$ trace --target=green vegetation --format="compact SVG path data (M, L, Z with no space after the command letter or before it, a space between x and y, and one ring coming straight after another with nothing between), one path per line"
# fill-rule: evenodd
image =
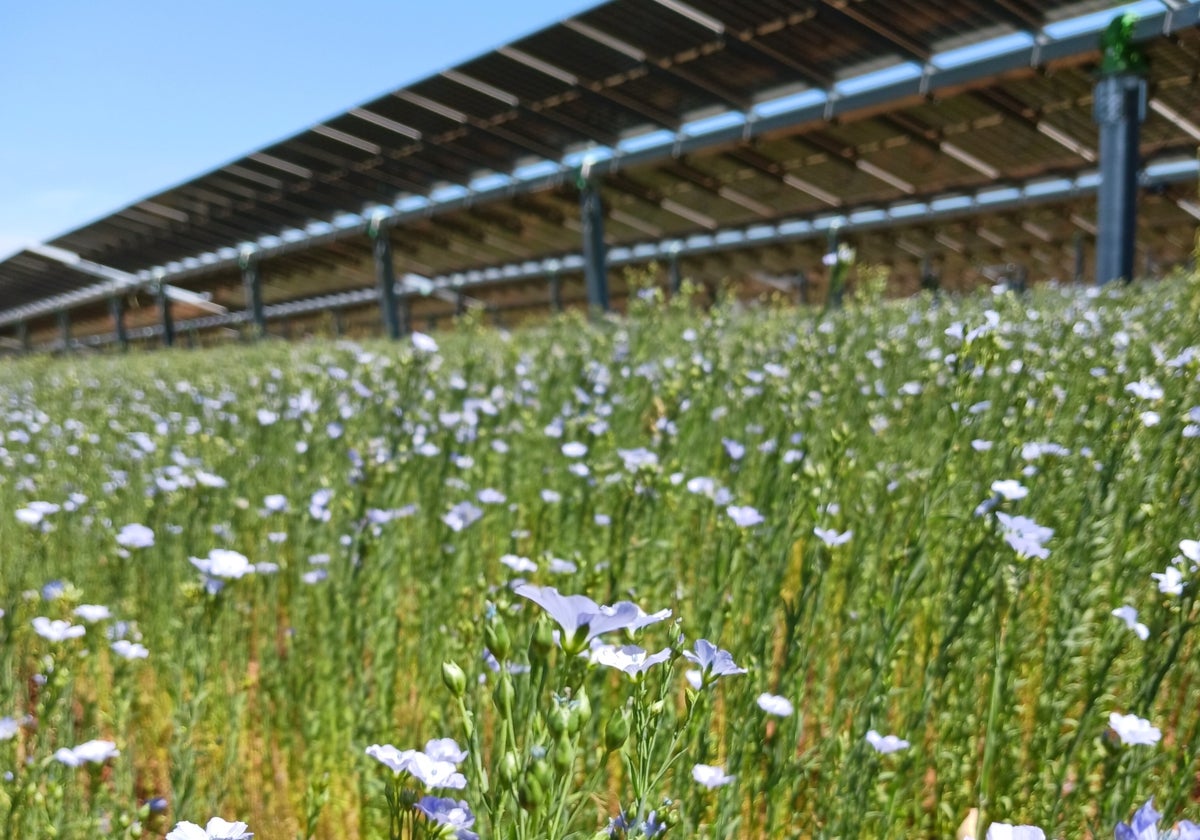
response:
M0 833L9 838L161 837L179 821L245 820L258 840L457 836L412 808L419 772L391 773L429 740L455 738L467 787L438 793L468 802L482 838L580 837L661 835L668 838L951 837L976 808L979 840L991 821L1040 825L1052 837L1107 836L1151 795L1169 823L1196 814L1200 661L1196 642L1200 484L1200 280L1178 277L1156 286L916 299L819 313L723 306L703 315L646 296L626 319L591 326L573 317L512 337L467 326L441 345L322 342L9 362L0 373L0 773ZM666 656L635 680L637 651L608 647L588 658L563 652L585 642L547 606L543 587L672 614L635 631L631 643ZM729 674L687 679L701 638L730 653ZM86 628L82 635L53 642L38 616ZM619 626L600 640L627 645Z

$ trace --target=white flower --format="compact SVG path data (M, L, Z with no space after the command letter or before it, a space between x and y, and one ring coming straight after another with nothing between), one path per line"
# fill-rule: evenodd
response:
M119 755L114 742L103 740L91 740L79 745L72 749L61 748L55 752L54 758L64 764L71 767L78 767L85 763L102 763L108 759Z
M535 572L538 568L537 563L526 557L511 554L507 554L499 557L499 562L518 573L531 572Z
M281 494L273 494L264 497L263 504L266 510L272 512L286 512L288 505L287 497Z
M882 737L878 732L872 729L867 732L866 739L871 746L880 754L888 754L908 748L911 744L906 740L900 739L897 735L890 734Z
M671 652L669 648L665 648L654 654L650 654L645 650L635 645L617 646L605 644L599 644L591 649L590 657L593 663L620 670L635 679L649 668L670 658Z
M1132 714L1124 715L1112 711L1109 718L1109 724L1124 745L1153 745L1161 739L1161 731L1147 720Z
M1168 566L1163 573L1152 573L1150 576L1158 582L1159 591L1165 594L1173 595L1177 596L1182 594L1183 588L1183 576L1181 570L1174 566Z
M443 738L428 740L423 752L432 759L439 761L446 761L458 765L468 757L468 752L462 749L453 738Z
M1040 525L1030 518L1022 516L1013 516L997 511L996 516L1002 527L1004 540L1021 556L1043 559L1049 557L1049 551L1043 544L1054 535L1054 530Z
M477 497L480 502L484 504L502 504L507 501L506 496L501 492L493 488L484 488L478 492Z
M38 635L52 642L61 642L66 640L83 636L86 631L83 625L72 625L62 620L51 620L46 617L37 617L32 620L33 628Z
M746 528L760 524L765 521L761 514L754 508L750 506L737 506L731 505L726 510L727 513L738 527Z
M10 740L18 734L20 726L18 722L13 717L2 717L0 720L0 741L6 740Z
M1151 401L1159 400L1163 398L1163 392L1162 388L1152 383L1139 381L1130 383L1125 386L1125 391L1140 399Z
M1200 541L1194 540L1186 539L1179 542L1179 547L1184 559L1190 561L1192 565L1192 571L1200 570Z
M439 348L437 343L432 337L418 331L414 331L411 336L411 341L415 350L424 353L437 353Z
M1149 630L1146 625L1137 621L1138 615L1138 611L1131 606L1127 605L1112 610L1112 615L1122 620L1141 640L1145 641L1149 635Z
M224 549L212 549L207 558L189 558L193 565L209 577L229 579L239 579L245 575L253 573L254 567L245 556L238 552Z
M1003 823L992 823L989 827L985 840L1045 840L1045 835L1042 829L1034 826L1014 825Z
M1009 479L1007 480L1000 480L992 482L990 489L994 493L1001 496L1005 499L1011 501L1019 500L1025 498L1028 494L1028 489L1015 480Z
M116 542L121 546L127 548L147 548L155 545L155 536L153 530L143 525L136 523L124 525L116 537Z
M853 535L853 531L848 531L841 534L834 529L827 529L816 527L812 532L828 546L832 547L844 544L850 540Z
M587 454L588 448L584 443L571 441L562 445L561 450L566 457L573 458L580 458Z
M44 514L31 508L22 508L17 510L15 514L17 519L23 524L30 525L36 525L42 522Z
M792 715L794 711L793 705L787 698L780 696L767 693L761 693L757 699L757 705L765 712L769 714L781 717L787 717Z
M399 750L391 745L376 745L368 746L365 753L388 767L396 774L406 773L421 781L427 788L443 788L462 789L466 787L466 779L462 774L458 773L455 762L433 757L425 752L414 750ZM434 747L435 755L442 755L448 752L435 742L430 742Z
M201 470L196 472L195 477L197 483L204 487L217 488L222 488L227 486L227 482L223 477Z
M107 606L91 604L82 604L73 610L73 614L90 623L93 623L111 618L111 612Z
M456 505L442 517L442 521L455 532L459 532L482 517L483 511L470 503L465 501Z
M251 840L253 834L247 831L248 825L243 822L229 822L224 819L213 817L204 829L193 823L185 821L178 823L174 829L166 835L165 840Z
M148 657L148 649L141 644L122 639L112 643L111 648L117 655L127 660L144 659Z
M695 764L692 770L693 779L700 784L711 789L725 785L735 780L735 776L725 774L723 767L700 764Z

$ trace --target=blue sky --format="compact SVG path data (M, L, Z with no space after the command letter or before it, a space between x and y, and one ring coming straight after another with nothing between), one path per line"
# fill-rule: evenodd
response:
M312 0L207 0L188 3L141 0L63 0L57 3L7 3L0 33L0 259L28 243L43 241L286 136L355 105L596 4L594 0L519 0L515 4L482 0L394 0L339 0L337 4Z

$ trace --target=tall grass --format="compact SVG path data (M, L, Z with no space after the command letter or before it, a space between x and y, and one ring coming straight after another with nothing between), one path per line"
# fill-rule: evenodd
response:
M502 752L515 751L524 778L557 705L586 694L592 714L575 722L572 765L556 778L571 801L545 835L591 837L627 806L638 775L672 760L649 801L679 837L951 837L973 807L981 820L1041 825L1052 837L1106 836L1150 795L1169 817L1195 816L1199 730L1196 574L1184 558L1182 594L1165 594L1153 578L1180 556L1179 541L1200 538L1200 282L1182 277L1153 287L910 301L821 313L725 306L702 315L645 301L627 319L591 325L573 317L515 336L468 327L427 353L407 344L273 344L113 357L17 360L0 372L4 440L0 458L0 712L20 725L0 746L0 820L6 838L160 836L178 820L245 819L261 840L389 836L391 775L363 752L371 743L415 747L434 737L462 737L465 711L475 732L465 793L487 837L533 836L536 810L515 791L499 819L488 822ZM516 578L674 615L637 633L639 646L675 650L640 683L556 651L533 670L500 677L484 661L485 635L501 625L521 666L542 611L507 586ZM679 653L704 637L749 671L691 693ZM34 616L68 619L82 602L111 608L83 637L54 643L33 631ZM216 548L240 552L257 568L212 593L194 562ZM1053 530L1044 560L1017 553L995 513L1025 516ZM1149 719L1163 734L1154 746L1124 746L1108 724L1114 710ZM121 755L73 770L51 756L90 739L113 740ZM606 727L624 708L634 712L634 734L619 752L603 751ZM712 790L692 780L693 764L718 765L737 780ZM461 706L441 680L443 661L458 662L468 679ZM131 522L153 529L153 546L122 548L115 535ZM110 633L143 643L149 658L126 661L110 649ZM897 734L912 746L881 755L865 739L868 730ZM755 703L764 692L789 698L796 713L775 718ZM1150 632L1144 642L1111 612L1132 604ZM1022 499L998 497L991 484L1012 478L1029 491ZM726 508L752 506L764 521L742 528ZM466 501L482 514L464 527L447 514ZM513 712L492 700L499 680L513 684ZM533 560L538 570L518 573L499 561L508 554ZM35 501L64 506L31 523ZM814 528L853 535L831 546Z

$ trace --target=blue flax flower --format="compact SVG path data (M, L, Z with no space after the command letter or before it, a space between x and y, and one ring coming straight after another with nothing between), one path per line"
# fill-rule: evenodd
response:
M720 677L725 676L747 674L746 669L736 665L730 652L720 649L706 639L698 639L694 644L694 651L683 651L683 656L698 666L701 671L702 686L707 686L716 682Z
M465 801L431 796L424 796L414 806L431 821L441 826L448 827L456 840L478 840L479 836L476 832L470 830L476 820Z
M1116 826L1115 833L1116 840L1200 840L1200 826L1186 820L1179 822L1174 828L1160 831L1157 824L1162 815L1153 808L1153 797L1135 813L1129 824L1121 823Z
M538 604L560 625L563 631L563 648L569 653L578 653L585 649L590 640L604 633L625 629L632 631L670 617L670 610L663 610L648 616L635 603L623 601L610 606L602 605L583 595L564 596L552 587L541 587L529 584L522 584L514 588L515 593Z

